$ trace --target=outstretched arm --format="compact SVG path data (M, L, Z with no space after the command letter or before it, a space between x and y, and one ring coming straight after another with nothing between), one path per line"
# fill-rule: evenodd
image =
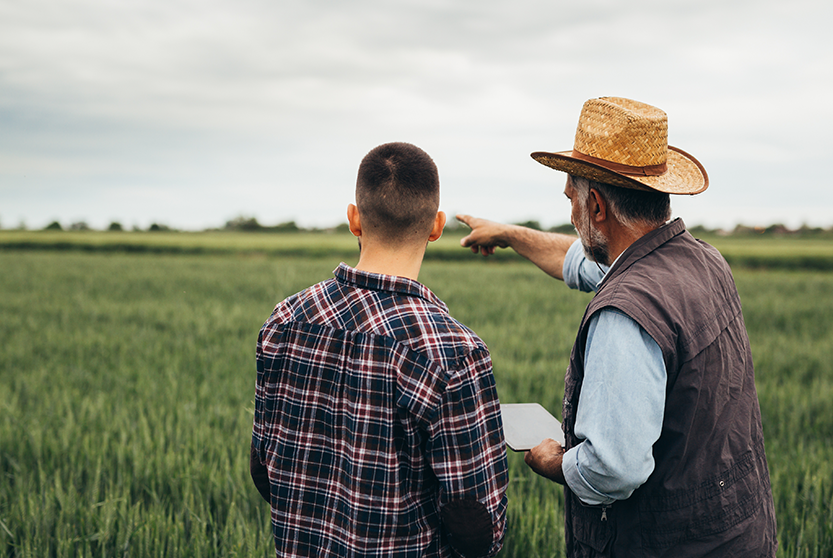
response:
M539 231L522 226L499 223L466 215L456 215L457 219L471 228L471 232L461 240L461 246L470 248L475 253L479 252L486 256L494 254L496 247L511 248L520 255L529 260L550 276L563 280L563 265L566 252L576 239L576 236Z

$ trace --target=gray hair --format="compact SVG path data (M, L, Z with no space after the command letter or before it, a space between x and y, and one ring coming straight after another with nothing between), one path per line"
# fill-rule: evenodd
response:
M570 175L573 186L579 195L579 202L585 204L591 188L597 190L607 202L609 209L615 218L624 226L629 229L634 230L637 224L646 224L656 228L669 220L671 216L670 196L666 193L640 190L614 186L578 176Z

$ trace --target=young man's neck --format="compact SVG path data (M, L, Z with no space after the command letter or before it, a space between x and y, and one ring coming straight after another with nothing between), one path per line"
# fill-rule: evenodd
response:
M380 274L404 277L417 281L425 251L425 246L405 246L393 249L387 246L381 246L363 237L360 259L355 269Z
M369 234L363 230L361 216L355 204L348 204L348 220L351 232L358 237L361 253L356 269L374 273L404 277L417 281L427 244L440 238L446 221L445 214L439 210L435 216L433 226L430 232L424 240L392 244L374 234Z

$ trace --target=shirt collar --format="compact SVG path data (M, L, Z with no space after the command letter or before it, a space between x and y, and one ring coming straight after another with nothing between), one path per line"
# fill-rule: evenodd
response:
M419 297L434 305L438 306L443 312L448 313L447 305L426 287L417 281L404 277L373 273L355 269L342 262L333 272L338 281L354 285L358 287L372 290L392 292L404 295Z

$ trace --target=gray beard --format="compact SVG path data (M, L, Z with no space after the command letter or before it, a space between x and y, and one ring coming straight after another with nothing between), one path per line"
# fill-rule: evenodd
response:
M598 244L595 242L591 245L586 244L582 238L582 244L584 252L587 258L595 262L608 266L610 265L609 258L609 250L605 240L602 238L605 244Z
M589 227L589 220L586 214L583 214L576 230L581 241L585 256L589 259L600 264L610 266L610 255L609 244L607 240L599 230ZM582 229L586 229L586 235Z

